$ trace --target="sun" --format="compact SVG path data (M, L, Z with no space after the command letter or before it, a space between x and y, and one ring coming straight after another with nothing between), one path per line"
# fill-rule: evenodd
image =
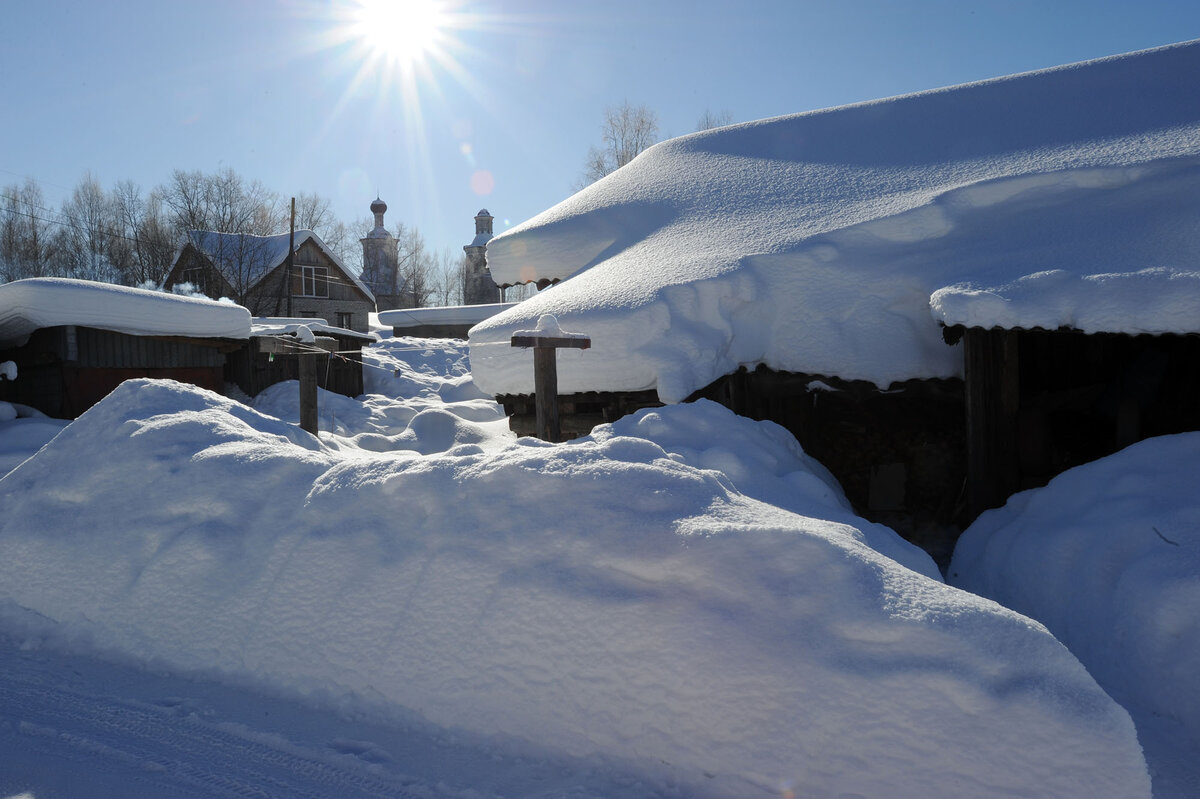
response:
M375 57L403 66L410 66L423 62L425 58L436 51L444 38L449 22L449 15L439 0L357 0L353 16L353 35L359 39Z

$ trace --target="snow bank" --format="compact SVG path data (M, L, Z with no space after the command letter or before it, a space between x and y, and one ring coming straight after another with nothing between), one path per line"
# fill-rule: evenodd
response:
M242 306L102 283L62 278L30 278L0 285L0 345L19 348L37 328L65 325L86 326L134 335L170 335L215 338L247 339L250 331L250 313Z
M36 452L62 430L70 422L66 420L51 419L43 415L31 416L21 416L21 408L11 403L0 402L0 476L4 475Z
M135 380L122 385L0 482L0 624L29 628L36 613L45 634L86 651L115 652L169 669L207 673L275 692L350 701L377 711L409 709L440 725L519 737L573 755L601 756L656 779L663 790L695 796L745 795L755 790L813 795L1037 796L1149 796L1148 776L1130 721L1045 628L1013 612L909 570L865 545L870 535L852 521L823 470L789 478L801 457L766 435L688 445L689 433L727 426L716 406L660 409L572 444L550 445L526 438L492 450L467 442L437 454L343 452L289 424L203 390L167 381ZM750 493L792 490L787 509L766 504L734 488L739 480Z
M948 573L952 582L1042 621L1084 664L1105 690L1130 711L1138 724L1151 765L1169 772L1175 768L1170 751L1180 750L1189 776L1178 796L1194 796L1200 780L1195 754L1200 738L1200 576L1200 499L1196 491L1196 475L1200 473L1200 432L1145 440L1109 457L1062 473L1046 487L1017 494L1002 508L984 513L961 537Z
M960 375L962 355L941 341L938 321L1056 327L1063 322L1118 332L1193 332L1200 314L1200 282L1193 257L1200 232L1200 108L1192 99L1200 71L1200 43L1192 43L888 100L716 129L660 143L596 184L488 243L488 262L497 283L570 278L474 328L470 340L476 382L490 394L532 392L530 357L507 347L510 335L548 313L593 339L591 351L559 354L559 387L564 391L657 389L660 399L673 403L744 364L876 382Z

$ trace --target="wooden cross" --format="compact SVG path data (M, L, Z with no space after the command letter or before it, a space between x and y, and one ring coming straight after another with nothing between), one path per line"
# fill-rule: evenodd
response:
M534 348L534 376L537 437L545 441L558 442L561 437L557 392L556 348L588 349L591 344L591 338L577 334L564 333L559 327L556 317L545 315L540 318L536 329L516 332L511 339L511 347Z

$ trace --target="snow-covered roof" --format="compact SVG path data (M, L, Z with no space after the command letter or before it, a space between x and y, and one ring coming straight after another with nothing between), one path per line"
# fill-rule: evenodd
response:
M288 254L290 233L261 236L193 230L187 234L187 241L205 255L233 286L252 287L285 262ZM313 230L295 230L294 245L297 250L307 241L312 240L329 259L373 302L374 295L352 270L347 267Z
M427 325L454 325L475 324L515 306L517 303L492 303L485 304L399 309L378 312L378 316L380 324L396 328L415 327Z
M485 247L494 237L494 235L490 233L477 233L474 237L469 247Z
M580 193L488 242L492 278L501 285L549 279L571 279L472 329L471 360L478 385L492 394L529 392L533 371L507 344L512 330L525 328L546 312L592 337L591 351L559 354L560 391L656 389L664 401L677 401L744 364L888 383L899 380L960 375L961 355L942 342L938 323L1059 327L1120 332L1191 332L1200 330L1200 107L1194 96L1200 77L1200 41L868 103L726 127L663 142Z
M364 333L330 325L326 320L317 318L259 317L254 317L251 326L251 337L270 337L282 335L295 335L302 327L317 335L330 335L358 339L368 342L376 342L380 339L375 333Z
M231 303L185 297L160 292L87 281L61 278L31 278L0 285L0 346L15 347L22 346L36 329L67 325L76 325L114 331L131 335L160 335L244 339L250 336L250 313L246 308Z

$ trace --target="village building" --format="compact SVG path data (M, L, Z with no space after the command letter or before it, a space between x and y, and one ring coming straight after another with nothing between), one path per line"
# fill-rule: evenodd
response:
M365 333L369 330L368 314L375 310L375 297L365 283L342 263L314 231L299 230L294 233L260 236L203 231L190 231L164 283L164 288L169 291L182 284L189 284L198 292L214 299L226 297L247 308L255 316L293 317L322 319L337 327ZM289 247L294 245L294 255L288 260Z
M485 209L481 209L475 217L475 235L471 243L463 247L465 258L463 281L463 305L482 305L502 302L502 293L500 287L496 285L487 266L486 251L487 244L493 237L493 216Z
M33 278L0 285L0 362L11 362L15 368L15 379L0 381L0 400L22 404L54 418L76 418L127 379L142 378L172 379L223 393L230 356L247 345L251 327L250 312L237 305L87 281L56 278Z
M387 208L386 203L377 197L369 206L374 219L374 228L360 240L363 250L361 280L371 291L375 297L377 310L383 311L394 308L413 307L415 303L413 293L407 290L399 270L398 241L386 228L384 218Z
M471 363L477 385L506 404L515 430L531 432L533 368L527 352L510 345L513 334L548 314L592 339L590 350L559 353L558 381L564 429L575 433L643 406L709 398L747 416L778 421L836 476L857 511L944 555L961 527L1021 489L1043 484L1057 473L1148 436L1200 429L1200 106L1193 100L1200 77L1200 43L1194 42L956 87L707 131L661 143L563 203L488 242L488 260L497 284L559 284L471 329Z

